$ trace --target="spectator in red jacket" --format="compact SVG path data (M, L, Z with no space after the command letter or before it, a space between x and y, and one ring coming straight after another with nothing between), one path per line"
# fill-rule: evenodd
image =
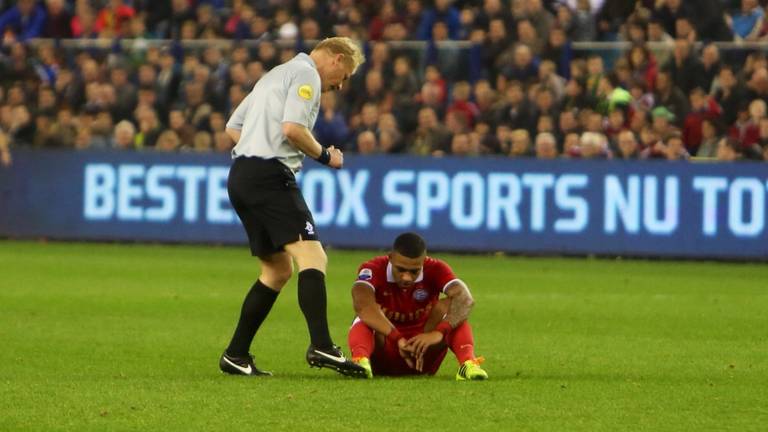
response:
M701 87L694 88L689 96L691 110L685 118L683 129L683 141L687 150L692 154L695 154L702 140L702 123L705 118L717 118L722 114L722 110L715 100L707 95Z

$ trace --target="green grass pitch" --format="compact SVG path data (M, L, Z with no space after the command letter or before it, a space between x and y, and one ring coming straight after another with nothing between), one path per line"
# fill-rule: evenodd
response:
M252 347L258 365L274 372L274 377L253 379L221 375L217 367L218 358L232 332L244 294L258 273L257 263L244 248L45 243L0 241L0 431L239 431L243 430L330 431L622 431L768 431L768 266L761 264L441 255L471 287L477 303L470 320L474 327L477 353L487 358L488 382L455 382L457 363L450 353L436 377L362 380L343 378L328 370L309 369L302 359L309 339L297 304L295 278L287 285ZM329 315L333 338L346 349L346 331L353 316L349 291L358 264L375 253L330 250Z

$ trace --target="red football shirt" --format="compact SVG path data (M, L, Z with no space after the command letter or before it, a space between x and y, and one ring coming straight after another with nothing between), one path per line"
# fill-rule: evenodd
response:
M438 302L440 294L449 283L457 279L450 267L442 260L426 257L421 274L410 288L400 288L395 282L388 256L380 256L362 264L359 268L356 281L369 285L374 289L376 301L380 306L385 315L397 328L423 326L426 321L433 306Z

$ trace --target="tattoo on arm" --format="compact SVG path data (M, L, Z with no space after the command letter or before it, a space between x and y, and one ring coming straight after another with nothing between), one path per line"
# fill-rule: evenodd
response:
M456 280L446 289L446 293L451 299L450 305L445 319L449 322L452 327L454 328L467 319L474 305L474 301L468 288L463 282Z

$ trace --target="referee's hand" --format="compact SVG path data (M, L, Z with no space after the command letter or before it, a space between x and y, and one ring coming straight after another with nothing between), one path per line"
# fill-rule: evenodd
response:
M342 168L343 164L343 154L341 150L337 149L333 146L331 146L326 149L329 151L331 157L328 166L338 169Z

